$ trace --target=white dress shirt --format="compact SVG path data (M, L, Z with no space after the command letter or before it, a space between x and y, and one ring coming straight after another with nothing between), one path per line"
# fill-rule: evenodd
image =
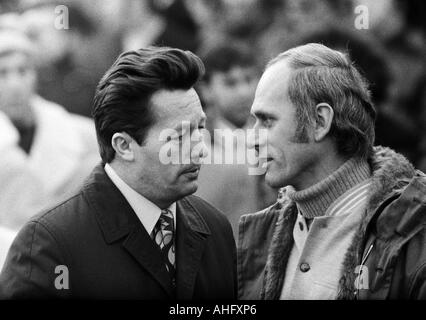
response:
M152 202L137 192L128 185L121 179L110 165L106 164L104 168L106 173L111 180L123 195L127 201L138 217L144 227L150 236L153 237L153 231L156 224L161 214L161 209L156 205ZM174 219L174 223L176 228L176 203L173 203L168 209L172 212Z

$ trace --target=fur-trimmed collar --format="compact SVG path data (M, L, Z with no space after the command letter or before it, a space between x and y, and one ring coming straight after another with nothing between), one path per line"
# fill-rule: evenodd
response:
M367 227L377 209L383 201L396 192L404 188L414 176L416 172L411 163L403 156L388 148L379 146L374 148L374 153L372 157L369 161L372 171L372 181L369 192L366 211L358 230L345 256L343 264L343 271L339 285L338 299L350 299L354 298L355 267L359 264L363 249L363 245L366 234ZM265 269L263 286L261 292L261 299L279 299L285 274L285 270L294 242L292 232L297 214L296 204L285 195L285 188L280 190L278 203L270 208L272 210L277 210L277 205L282 209L278 211L280 215L273 233L272 240L267 259Z

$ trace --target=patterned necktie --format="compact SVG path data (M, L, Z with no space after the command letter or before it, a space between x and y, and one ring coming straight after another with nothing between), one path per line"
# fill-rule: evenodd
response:
M174 218L172 213L169 209L165 209L161 211L161 215L155 227L154 232L154 237L155 241L160 248L165 262L166 267L171 276L171 277L174 282L175 270L175 261L174 228Z

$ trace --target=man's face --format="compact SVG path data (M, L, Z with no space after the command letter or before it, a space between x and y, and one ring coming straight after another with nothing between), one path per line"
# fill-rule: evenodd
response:
M34 91L36 75L30 60L26 54L19 52L15 52L4 55L0 55L0 111L4 112L12 121L19 122L29 117L30 112L30 100Z
M25 23L26 31L30 37L37 46L37 51L44 53L38 57L39 63L44 66L52 64L63 58L68 52L70 46L71 38L73 33L72 29L64 30L66 31L55 28L55 24L58 17L55 12L55 7L44 7L40 8L36 8L25 11L22 16L22 21Z
M246 123L250 114L250 106L253 100L257 78L254 68L237 66L232 68L227 72L214 72L211 77L208 87L210 98L217 108L221 116L237 127L243 127Z
M202 109L199 98L194 89L186 90L160 90L151 97L152 108L155 116L155 123L150 129L142 146L136 146L135 163L140 181L166 198L176 200L195 192L198 188L197 181L200 168L200 159L206 155L206 149L200 129L205 128L205 115ZM166 149L174 154L179 153L186 163L167 163L164 158ZM172 128L178 134L168 139L159 138Z
M288 185L292 185L297 189L303 188L305 178L309 173L315 162L315 155L313 143L311 137L306 139L311 142L304 143L300 143L296 136L297 121L294 106L289 99L287 93L291 71L284 59L269 67L262 76L258 85L251 111L256 118L255 129L262 129L266 130L266 139L261 135L255 137L260 154L266 155L267 159L265 180L271 187L282 187Z

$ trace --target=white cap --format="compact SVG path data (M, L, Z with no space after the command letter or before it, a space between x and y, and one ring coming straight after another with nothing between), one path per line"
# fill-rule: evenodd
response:
M19 16L15 14L5 14L0 16L0 55L7 52L22 52L30 56L34 56L36 52L35 45L27 35L24 31L21 26L22 22Z

